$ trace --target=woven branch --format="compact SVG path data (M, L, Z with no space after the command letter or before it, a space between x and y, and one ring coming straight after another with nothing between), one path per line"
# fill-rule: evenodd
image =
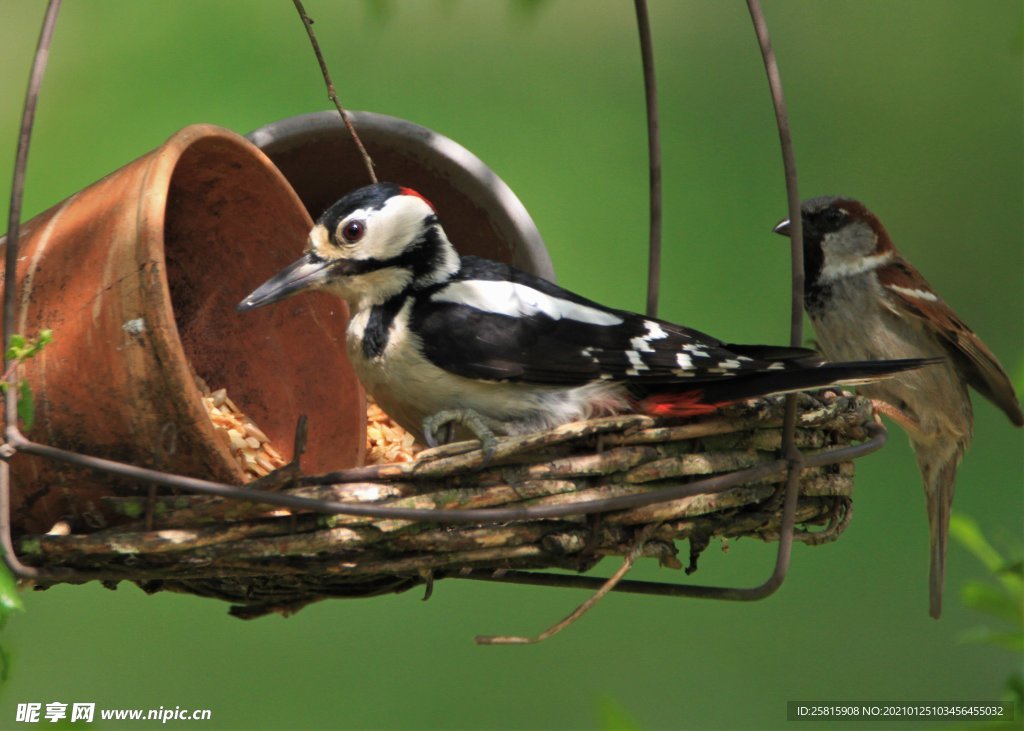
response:
M589 569L604 556L627 554L639 529L650 534L640 554L670 568L681 568L676 540L690 540L689 573L711 538L753 537L767 542L778 539L782 508L779 491L783 470L761 480L727 489L598 515L480 525L457 525L340 515L297 514L259 504L188 495L162 495L150 504L143 487L139 497L108 497L109 505L131 521L115 528L89 534L25 536L18 545L21 559L30 565L69 569L68 582L101 578L108 582L132 580L148 591L173 590L235 602L232 613L247 617L273 611L291 611L323 597L368 596L401 590L470 569ZM637 415L585 421L540 434L501 439L495 456L486 466L474 442L452 444L422 453L417 462L360 468L332 475L338 484L291 487L281 492L331 501L434 509L570 505L602 498L642 493L779 460L783 400L775 398L726 409L700 421L672 424ZM816 545L838 538L850 516L854 468L850 461L802 471L796 539ZM797 444L807 455L864 440L873 416L869 401L826 392L800 396ZM146 509L152 510L152 530L146 530Z

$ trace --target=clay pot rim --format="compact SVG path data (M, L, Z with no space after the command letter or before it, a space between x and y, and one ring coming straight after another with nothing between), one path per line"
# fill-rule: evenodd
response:
M445 178L464 190L467 196L491 212L494 217L510 228L517 242L521 244L532 265L532 273L555 282L555 273L551 259L540 233L524 205L508 185L476 155L449 137L416 123L386 114L364 111L348 111L351 119L362 139L369 144L392 144L404 149L414 149ZM246 138L259 148L272 154L306 143L301 139L316 133L334 135L345 129L336 109L298 115L269 123L249 133Z
M244 482L244 474L227 448L217 436L202 401L202 395L189 367L190 360L185 348L175 315L164 252L166 218L171 183L183 158L196 146L216 142L232 147L277 181L282 196L290 198L295 208L306 220L307 227L312 228L312 222L303 204L287 180L268 157L244 137L228 129L212 124L192 124L176 132L156 149L142 176L142 189L148 191L140 205L137 219L139 235L140 266L148 262L159 262L159 285L153 287L163 306L157 307L155 297L143 298L146 324L152 328L152 345L157 355L165 364L164 378L182 394L189 423L197 425L234 474L236 482Z

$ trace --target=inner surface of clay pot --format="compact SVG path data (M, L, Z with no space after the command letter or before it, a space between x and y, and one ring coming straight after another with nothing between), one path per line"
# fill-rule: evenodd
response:
M282 220L280 209L251 191L275 188L277 172L253 164L239 171L236 151L213 138L193 145L181 158L170 181L164 228L164 253L169 294L183 350L194 371L213 389L226 388L229 396L261 427L281 453L290 458L297 415L309 415L311 431L303 467L308 471L326 471L356 464L363 441L352 438L354 412L366 413L343 351L347 313L343 302L327 296L299 298L275 306L240 314L234 308L243 297L297 256L304 244L307 222L297 229L294 220ZM229 182L240 178L248 183L242 187Z
M24 224L18 260L17 331L30 337L43 328L53 329L53 342L21 368L36 397L36 420L26 434L35 441L87 454L196 477L238 483L245 478L237 460L209 420L194 376L201 376L212 389L227 388L228 395L286 457L290 457L296 421L301 413L309 417L309 436L302 469L311 473L358 465L365 448L366 413L364 396L344 353L345 304L330 297L305 297L242 315L233 309L243 296L297 257L312 223L285 178L261 152L237 134L211 125L195 125L179 132L161 146ZM68 520L75 531L106 527L126 519L107 498L145 493L146 486L19 452L12 459L12 522L16 532L43 532L59 520Z

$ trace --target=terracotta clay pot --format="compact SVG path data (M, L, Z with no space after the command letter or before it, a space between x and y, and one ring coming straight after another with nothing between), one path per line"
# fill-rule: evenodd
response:
M501 261L551 280L555 279L551 260L533 220L510 188L476 156L454 141L425 127L394 117L367 112L352 112L352 121L375 164L378 178L414 188L434 204L449 237L460 253L477 255ZM314 219L335 200L369 182L367 171L336 110L298 116L269 124L247 136L267 154L293 186Z
M19 255L17 331L32 337L42 328L53 329L53 342L23 368L38 402L35 424L27 434L33 440L89 454L171 471L231 483L242 481L242 471L210 423L191 369L215 389L222 388L289 458L297 417L309 416L308 452L302 464L307 473L354 466L362 459L365 436L365 402L343 351L347 310L338 299L316 294L241 315L233 309L244 295L297 257L312 222L288 182L261 152L242 137L221 128L199 124L180 131L160 147L24 224ZM100 527L113 519L100 498L113 494L138 494L147 488L19 453L12 459L13 524L18 532L45 532L58 519L71 520L76 530ZM174 452L156 457L159 443L167 445L174 434Z

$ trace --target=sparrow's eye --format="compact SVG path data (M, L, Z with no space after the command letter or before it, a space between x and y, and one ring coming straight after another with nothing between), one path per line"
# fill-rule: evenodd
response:
M834 230L840 227L840 226L845 220L846 216L846 212L839 208L828 208L823 213L823 219L827 228Z
M342 226L340 231L341 237L346 243L353 244L359 241L365 233L365 223L360 220L350 220Z

